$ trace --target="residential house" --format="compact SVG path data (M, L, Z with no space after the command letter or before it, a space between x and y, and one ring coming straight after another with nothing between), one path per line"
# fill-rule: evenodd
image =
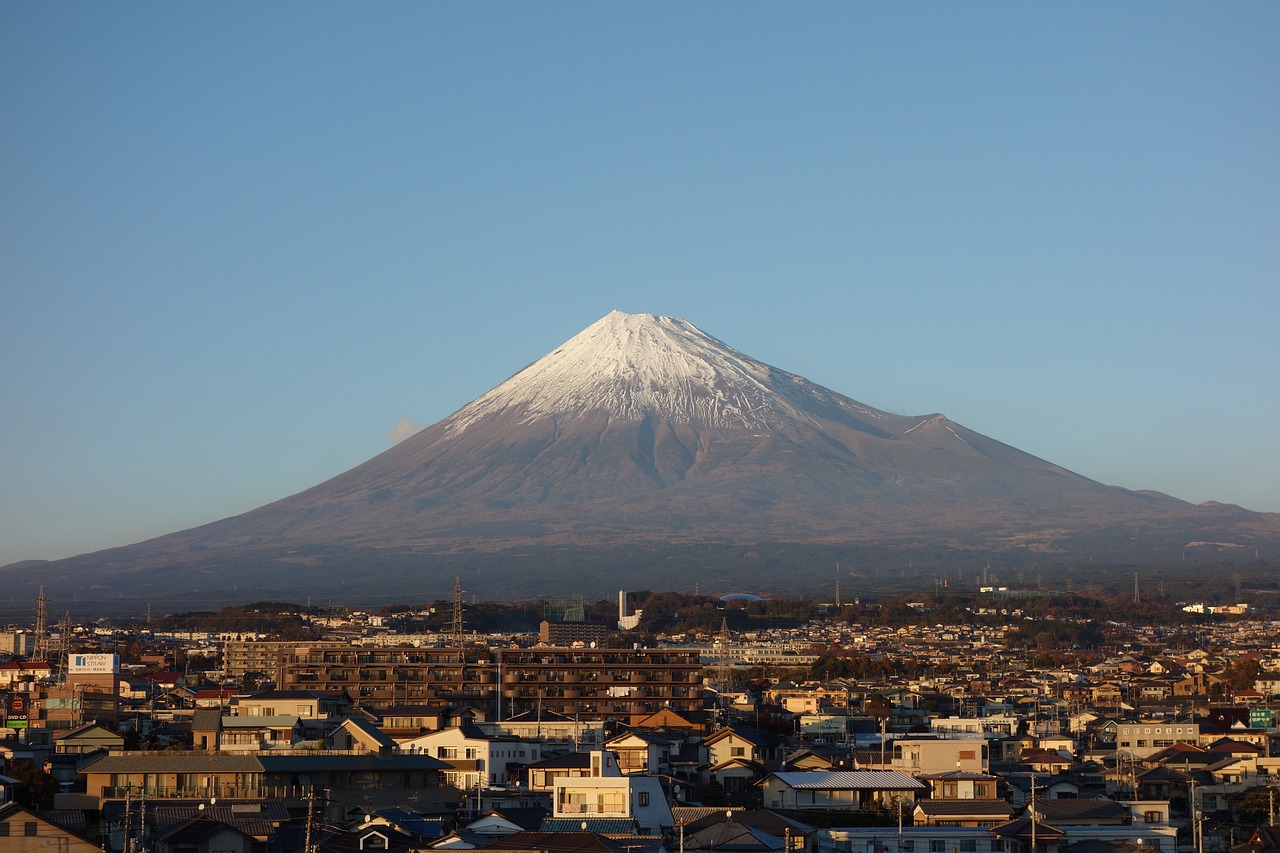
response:
M549 792L553 790L555 781L561 778L586 777L591 775L591 752L574 752L553 755L528 765L524 768L526 775L525 783L530 789Z
M897 771L867 770L863 771L836 771L776 772L770 774L761 782L765 808L798 810L829 809L858 810L872 804L891 807L897 802L913 803L917 795L926 789L926 785L915 778Z
M539 740L488 735L474 724L443 729L398 742L401 752L410 754L425 753L449 763L450 768L445 775L449 783L464 789L474 788L478 785L495 785L518 781L525 766L542 760L542 744Z
M535 709L511 716L504 720L485 723L478 726L493 735L506 735L519 738L541 740L548 748L561 748L569 750L599 748L605 738L603 720L572 717L545 709L539 710Z
M329 801L335 808L346 802L391 806L411 795L426 801L434 797L433 791L456 802L457 792L441 788L442 772L449 768L444 762L425 754L389 756L292 750L286 752L247 754L176 751L143 753L125 752L91 758L79 771L86 779L86 795L97 800L100 808L109 802L144 795L149 799L187 799L234 798L256 803L291 798L299 803L312 791L328 789Z
M222 716L220 723L220 734L217 747L220 751L249 753L274 749L289 748L302 739L302 720L297 716L265 716Z
M707 763L703 769L703 781L719 783L729 795L744 794L750 787L769 773L780 769L784 758L784 740L776 735L764 733L746 726L731 725L723 727L704 739L702 745L707 755Z
M899 739L893 741L891 769L898 772L918 776L942 773L954 770L983 774L989 772L989 753L987 744L981 739L932 740L920 739Z
M624 775L618 767L616 757L608 751L592 751L590 755L590 776L561 777L554 780L552 817L543 822L542 830L569 831L578 829L585 821L587 831L621 834L618 830L630 821L638 834L659 835L674 828L675 820L658 778L652 776Z
M950 771L943 773L923 775L919 778L931 787L931 798L938 799L956 800L961 799L997 799L997 784L1000 778L993 775L963 771Z
M155 853L253 853L255 838L228 824L201 817L186 820L157 831L153 837Z
M99 750L123 749L125 740L124 735L94 723L88 723L70 730L54 732L54 749L57 754L85 754Z
M304 719L326 719L345 718L353 705L348 696L340 692L321 692L305 690L272 690L237 698L234 702L234 710L237 716L294 716Z
M328 737L326 743L328 748L336 750L359 752L388 756L395 754L398 750L398 745L391 737L366 718L359 716L353 716L344 720Z
M1013 816L1013 807L1003 799L985 798L981 799L936 799L920 800L915 803L911 813L914 825L922 826L992 827L1008 822Z
M101 853L101 847L83 836L63 827L38 813L14 802L0 803L0 848L6 853L48 853L53 850L59 853Z
M665 775L671 772L670 758L673 744L671 739L660 734L646 731L632 731L617 736L606 741L605 748L618 756L619 767L624 774L638 773L652 775Z

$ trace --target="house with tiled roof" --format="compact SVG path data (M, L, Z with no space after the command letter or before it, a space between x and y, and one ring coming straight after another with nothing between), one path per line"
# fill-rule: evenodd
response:
M550 746L567 749L584 748L598 748L604 740L604 722L601 718L587 719L572 717L545 708L525 711L502 720L485 723L479 727L492 734L539 740Z
M327 746L334 750L357 751L388 756L394 754L398 749L397 743L387 734L371 721L359 716L352 716L342 721L327 739Z
M7 689L22 685L30 685L51 677L52 673L52 668L49 663L42 661L10 661L0 664L0 686Z
M833 809L856 811L872 804L887 806L899 801L913 802L927 787L924 783L906 774L895 771L875 770L841 771L776 772L770 774L761 782L765 808L791 810Z
M95 723L86 723L73 729L54 732L54 748L56 753L81 755L100 750L122 749L125 741L124 735Z
M1131 814L1128 808L1114 800L1068 799L1037 799L1028 809L1028 814L1033 815L1037 821L1060 827L1079 825L1109 825L1113 826L1124 825L1130 822Z
M201 816L176 823L156 831L151 838L157 853L187 853L191 851L216 851L230 853L252 853L254 846L254 838L230 825Z
M729 795L743 794L768 773L780 769L783 761L785 741L780 736L761 732L753 728L739 725L730 725L721 728L703 740L702 747L707 756L707 762L701 769L702 781L719 783Z
M473 724L438 730L398 742L401 753L432 755L448 763L451 769L445 773L449 782L463 789L473 788L478 784L501 784L518 781L526 766L542 759L542 744L541 740L489 735Z
M409 796L424 797L441 788L441 775L448 765L426 754L409 755L341 754L303 750L250 754L173 751L148 753L132 752L115 753L94 758L79 770L86 780L86 794L102 804L145 790L154 798L205 800L211 797L241 799L258 802L281 796L300 796L306 790L329 789L331 800L339 802L352 799L387 807Z
M624 774L633 773L656 775L671 773L670 757L674 744L671 738L653 731L639 730L624 733L609 739L604 743L604 748L618 755L619 766Z
M686 828L682 836L681 849L685 851L739 851L739 853L768 853L789 850L789 839L777 837L758 828L735 822L731 819L719 821L692 831Z
M64 827L35 811L13 802L0 804L0 848L7 853L44 853L49 850L61 853L101 853L101 847L84 836Z
M932 798L936 800L977 799L997 799L997 790L998 776L968 771L947 771L949 772L925 775L918 777L930 786Z
M1230 847L1230 853L1280 853L1280 828L1267 826L1256 828L1246 842Z
M955 826L988 827L1007 822L1013 817L1013 808L1006 800L993 798L981 799L931 799L917 801L911 811L913 823L920 826Z

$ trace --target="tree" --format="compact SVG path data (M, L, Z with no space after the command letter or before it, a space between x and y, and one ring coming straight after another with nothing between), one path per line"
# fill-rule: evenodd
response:
M18 780L19 784L15 797L19 803L34 808L51 808L58 789L57 781L41 766L31 762L15 763L9 771L11 777Z
M1232 662L1222 673L1222 681L1227 689L1232 693L1237 693L1243 690L1253 688L1255 682L1261 672L1261 665L1257 659L1250 657L1241 657Z

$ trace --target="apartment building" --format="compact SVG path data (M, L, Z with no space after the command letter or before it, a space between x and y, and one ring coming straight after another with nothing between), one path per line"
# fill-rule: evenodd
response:
M223 647L223 668L226 675L232 678L243 678L246 674L257 673L272 677L276 675L281 655L289 653L300 645L297 641L227 641ZM349 644L341 642L317 642L307 644L309 648L350 648Z
M540 708L568 716L601 717L628 720L634 715L650 714L664 708L692 712L701 708L702 665L697 650L671 649L530 648L497 650L497 664L501 672L503 717Z
M385 710L404 705L446 704L475 706L491 711L496 703L495 674L489 651L485 649L425 648L409 646L372 647L324 644L296 644L280 653L277 668L277 685L280 690L345 691L359 707L374 710Z

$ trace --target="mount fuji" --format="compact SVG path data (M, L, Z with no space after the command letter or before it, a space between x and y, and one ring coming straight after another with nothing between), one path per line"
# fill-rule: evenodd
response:
M942 561L992 558L1044 565L1096 558L1138 563L1170 558L1195 540L1275 547L1280 518L1221 504L1195 506L1165 495L1106 486L968 429L940 414L905 416L881 411L741 353L682 319L614 312L459 410L378 456L311 489L232 518L122 548L40 565L46 578L136 593L166 584L222 602L292 594L317 585L350 601L402 600L445 592L456 574L472 575L467 588L496 597L695 582L800 592L829 574L833 556L905 564L908 551Z

